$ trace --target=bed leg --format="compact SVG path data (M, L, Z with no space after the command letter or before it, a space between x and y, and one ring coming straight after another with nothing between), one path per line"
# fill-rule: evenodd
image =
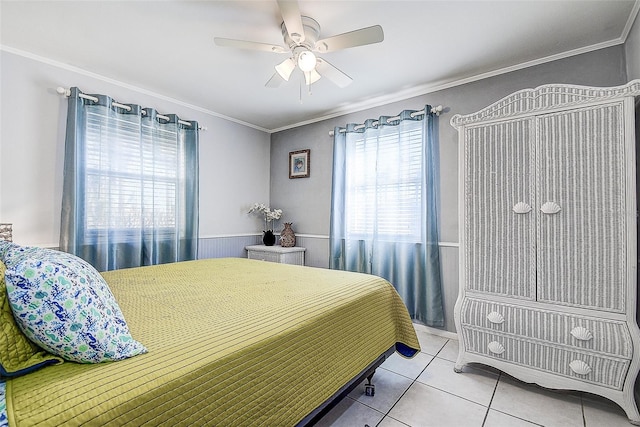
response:
M367 384L365 384L365 395L368 396L374 396L375 394L375 385L371 383L372 378L375 373L375 370L374 372L370 374L367 378Z

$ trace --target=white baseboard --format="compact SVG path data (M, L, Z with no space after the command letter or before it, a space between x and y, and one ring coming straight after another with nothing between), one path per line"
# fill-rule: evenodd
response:
M458 336L457 333L444 330L427 326L416 322L414 322L414 327L418 330L422 330L433 335L434 335L449 339L458 340Z

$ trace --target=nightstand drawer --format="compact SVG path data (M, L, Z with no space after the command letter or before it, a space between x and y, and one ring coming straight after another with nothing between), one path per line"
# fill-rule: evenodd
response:
M304 257L306 249L301 247L287 247L275 246L253 245L245 248L247 251L247 257L250 259L261 260L271 262L296 265L304 265Z
M257 251L249 250L248 253L248 257L249 259L253 259L272 262L276 262L279 263L281 258L280 254L261 251Z

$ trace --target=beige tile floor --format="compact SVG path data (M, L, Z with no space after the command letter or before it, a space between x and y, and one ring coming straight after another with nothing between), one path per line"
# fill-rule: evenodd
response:
M376 387L375 397L364 396L364 386L359 386L315 425L325 427L424 427L428 426L445 427L489 427L576 426L601 427L632 426L621 408L606 399L580 392L556 392L520 382L499 371L480 365L465 367L463 373L458 374L452 371L459 347L457 341L430 334L425 327L416 324L416 331L423 350L410 361L395 354L376 371L373 381Z

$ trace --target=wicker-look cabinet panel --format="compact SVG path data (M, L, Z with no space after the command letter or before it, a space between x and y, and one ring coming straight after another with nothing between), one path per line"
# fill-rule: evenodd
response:
M535 299L535 216L531 212L535 197L534 176L535 159L534 120L526 118L478 126L471 126L465 129L465 167L463 180L465 194L476 195L465 202L465 233L470 244L465 247L466 287L471 290L528 299Z
M622 101L608 104L544 115L536 117L538 134L537 143L537 198L541 205L551 202L557 204L560 210L556 213L545 213L538 209L539 223L537 230L537 300L624 313L626 305L627 267L626 259L627 221L625 216L626 182L624 107Z
M551 388L580 390L604 396L622 407L633 424L640 425L640 415L634 396L634 385L640 369L640 331L636 319L638 286L637 271L637 234L635 100L640 94L640 79L623 86L611 88L593 88L565 85L549 85L517 92L473 114L454 116L450 123L459 130L460 287L454 313L460 346L455 368L458 373L466 363L476 362L494 366L517 378Z

